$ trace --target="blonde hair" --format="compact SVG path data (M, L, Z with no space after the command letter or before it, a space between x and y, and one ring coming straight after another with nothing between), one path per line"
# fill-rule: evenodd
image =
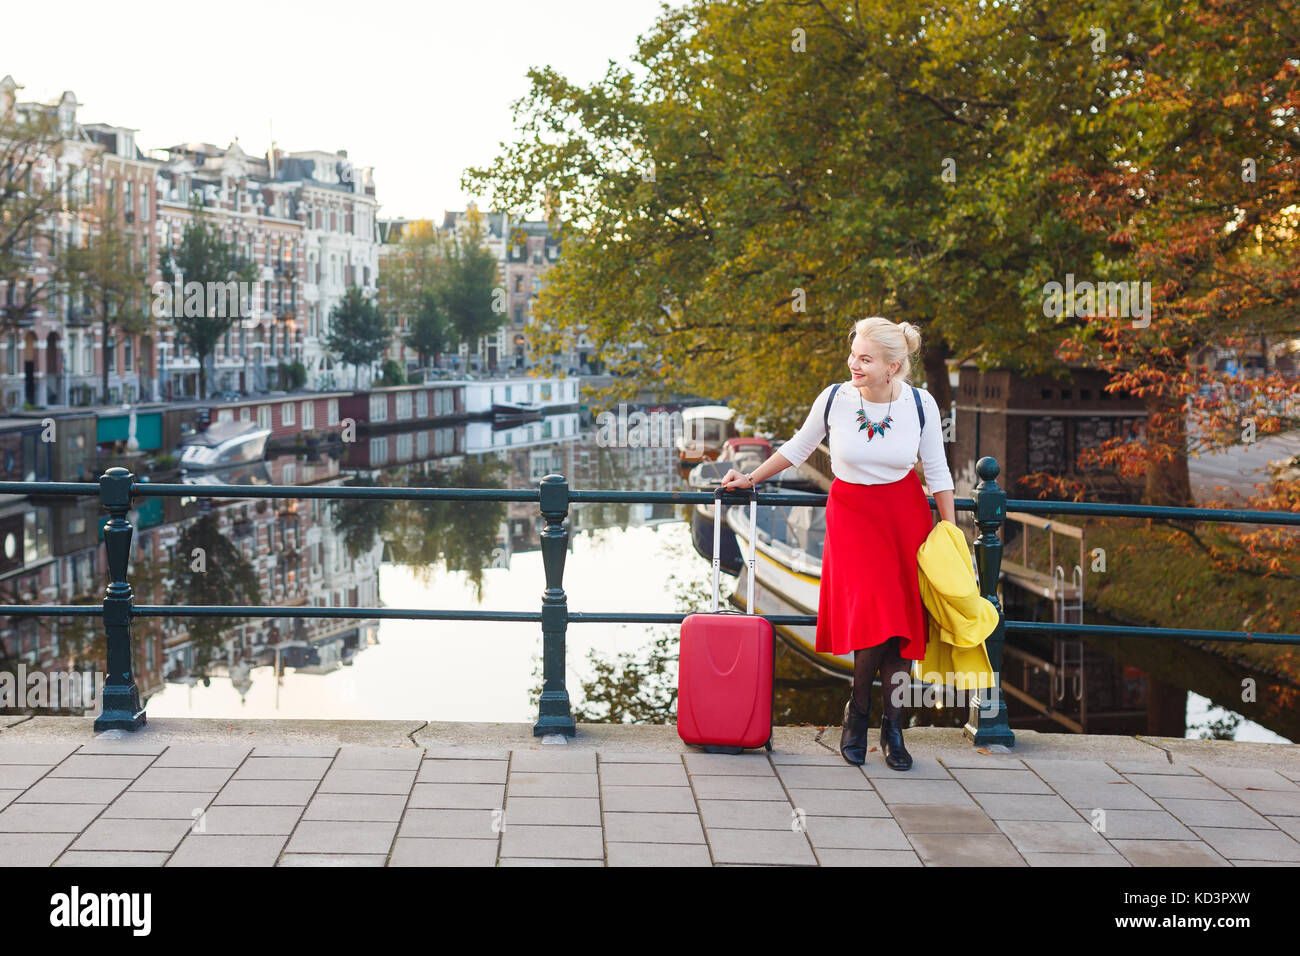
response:
M885 364L902 363L896 377L909 384L912 368L912 355L919 353L921 345L920 330L914 325L905 321L897 323L880 316L870 316L856 321L849 336L850 346L854 337L861 335L880 346Z

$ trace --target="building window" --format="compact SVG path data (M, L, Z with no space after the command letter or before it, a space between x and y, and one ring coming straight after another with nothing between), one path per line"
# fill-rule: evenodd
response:
M387 420L387 394L371 395L369 401L369 418L371 422L381 422Z
M116 371L116 343L114 338L110 337L107 341L107 352L108 372L113 373Z
M314 408L312 400L302 401L302 429L314 429Z
M295 418L295 407L293 403L283 403L281 406L281 422L282 426L293 426Z
M416 407L417 417L425 419L428 415L428 393L422 390L417 393L416 398Z
M388 455L387 446L387 437L371 438L370 445L370 462L371 466L386 464Z
M399 421L411 418L412 406L411 392L402 392L395 395L395 407L396 417Z
M257 421L260 428L271 429L271 410L269 405L260 405L258 409Z
M334 426L339 424L339 408L337 399L329 399L327 403L327 425Z

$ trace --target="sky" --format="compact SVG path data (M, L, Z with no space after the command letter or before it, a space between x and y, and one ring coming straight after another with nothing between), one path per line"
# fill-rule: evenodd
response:
M354 165L374 167L381 218L435 217L477 198L462 193L459 180L465 167L488 165L514 131L511 104L527 91L526 69L547 64L572 81L589 84L603 75L610 59L624 63L661 12L662 0L368 0L364 3L227 0L219 5L67 0L54 8L37 3L6 4L0 27L0 77L12 74L23 100L53 101L70 89L80 102L79 120L137 128L137 144L145 150L198 140L225 146L237 138L246 153L264 155L272 138L284 151L346 149Z

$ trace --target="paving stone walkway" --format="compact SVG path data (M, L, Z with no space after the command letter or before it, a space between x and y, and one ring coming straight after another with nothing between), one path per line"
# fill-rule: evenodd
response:
M621 750L618 739L593 746L545 746L522 733L516 746L314 743L307 737L280 744L192 740L160 733L67 739L0 733L0 866L667 865L1031 866L1300 865L1300 765L1225 765L1222 750L1199 764L1178 762L1147 746L1151 759L1099 759L984 753L956 746L930 750L909 731L915 766L905 773L889 770L876 750L859 769L822 745L730 756L706 754L681 745Z

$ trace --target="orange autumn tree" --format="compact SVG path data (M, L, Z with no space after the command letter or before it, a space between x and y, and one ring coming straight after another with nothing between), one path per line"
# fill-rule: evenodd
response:
M1105 237L1107 249L1088 265L1097 282L1150 283L1150 316L1118 315L1095 304L1057 349L1061 358L1091 361L1112 374L1108 389L1143 397L1148 414L1142 442L1116 438L1081 456L1079 464L1116 468L1124 477L1145 478L1144 504L1192 506L1187 457L1255 440L1300 426L1300 383L1273 372L1245 381L1203 369L1192 358L1206 345L1230 348L1297 337L1300 311L1300 257L1296 256L1300 181L1300 94L1297 90L1300 11L1293 1L1251 6L1212 0L1189 5L1156 0L1143 18L1154 32L1116 44L1107 66L1126 88L1103 119L1115 131L1113 152L1063 168L1056 178L1070 187L1063 201L1066 215L1087 233ZM1295 531L1275 526L1216 535L1179 524L1188 545L1226 570L1293 576ZM1248 501L1253 510L1300 511L1297 482L1272 481ZM1201 398L1196 389L1214 383L1233 386L1226 401ZM1052 490L1078 496L1079 488L1057 479Z

